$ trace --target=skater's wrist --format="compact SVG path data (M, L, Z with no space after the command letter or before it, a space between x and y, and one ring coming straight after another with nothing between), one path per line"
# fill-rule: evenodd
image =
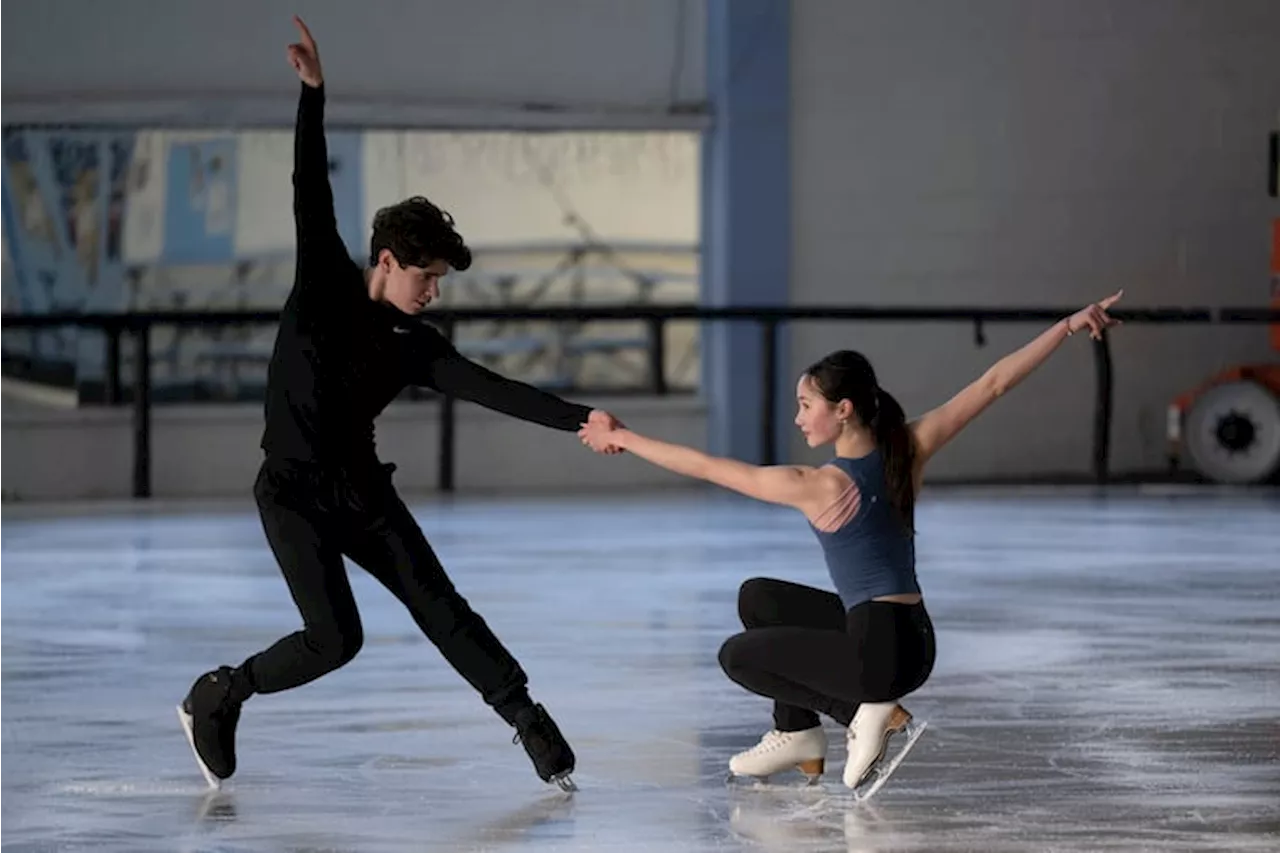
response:
M636 437L636 434L629 429L623 427L611 431L608 435L610 442L615 446L623 449L627 449L632 440Z

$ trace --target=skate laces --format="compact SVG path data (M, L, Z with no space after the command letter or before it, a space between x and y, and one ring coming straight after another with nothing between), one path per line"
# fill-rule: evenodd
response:
M760 742L748 751L749 754L762 754L774 751L783 746L789 739L790 733L785 733L775 729L768 732L763 736Z

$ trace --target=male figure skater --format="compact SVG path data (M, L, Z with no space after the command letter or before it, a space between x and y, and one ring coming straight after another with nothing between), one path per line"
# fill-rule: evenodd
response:
M390 470L375 457L373 419L409 384L428 386L518 418L570 433L587 423L618 424L613 417L504 378L462 357L443 335L412 317L439 295L439 279L451 269L467 270L472 255L446 213L419 196L379 211L374 218L369 269L354 264L337 231L323 126L325 94L316 44L303 22L295 17L302 39L287 50L302 83L295 135L294 199L297 245L296 281L285 305L269 369L262 465L254 490L266 536L302 617L304 627L235 667L222 666L197 678L178 711L205 779L215 788L236 770L235 733L242 705L251 695L275 693L308 683L351 661L363 643L362 626L343 563L344 553L396 595L450 664L517 733L542 780L570 789L575 756L546 709L531 700L522 668L453 585L391 482Z

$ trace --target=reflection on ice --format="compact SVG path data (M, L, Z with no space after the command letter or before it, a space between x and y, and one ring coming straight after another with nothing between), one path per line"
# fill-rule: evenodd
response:
M754 743L769 724L769 704L736 688L717 670L716 649L736 627L736 586L756 574L826 585L818 550L801 522L787 511L729 500L486 501L421 504L416 512L458 586L530 672L534 695L554 713L579 755L576 795L540 784L509 731L441 660L390 595L355 568L351 575L366 627L366 646L354 663L310 686L248 702L241 727L241 770L220 793L206 789L172 709L195 675L219 662L235 662L296 626L296 615L250 509L236 506L212 515L164 510L69 516L6 507L3 528L3 825L6 850L76 849L144 851L789 850L1274 850L1280 837L1280 620L1275 607L1280 548L1277 502L1264 494L1146 498L1127 493L1018 496L941 492L920 507L920 573L940 642L935 675L910 703L930 728L874 801L858 805L840 783L844 738L828 721L833 748L821 786L725 784L727 757Z

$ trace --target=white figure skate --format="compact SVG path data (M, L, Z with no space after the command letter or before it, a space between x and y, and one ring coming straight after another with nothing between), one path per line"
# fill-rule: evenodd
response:
M912 715L898 703L865 703L861 705L847 731L848 758L843 775L844 784L855 791L855 800L862 801L869 799L882 787L910 750L923 732L928 723L914 721ZM897 734L906 734L906 739L888 764L884 762L890 739Z
M774 774L799 769L807 778L809 784L816 784L824 770L827 747L827 737L821 725L797 732L784 732L773 730L767 732L756 746L733 756L729 762L730 776L751 777L766 780Z

